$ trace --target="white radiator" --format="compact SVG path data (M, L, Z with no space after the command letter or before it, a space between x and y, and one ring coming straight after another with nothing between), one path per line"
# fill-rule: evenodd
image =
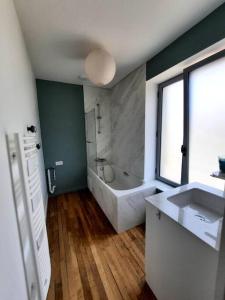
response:
M38 157L38 151L36 133L22 137L18 133L7 136L7 140L11 171L12 183L14 194L15 210L16 208L18 226L20 237L21 250L23 255L23 260L27 286L28 299L33 300L46 300L48 289L50 284L51 270L50 259L44 210L43 199L41 190Z

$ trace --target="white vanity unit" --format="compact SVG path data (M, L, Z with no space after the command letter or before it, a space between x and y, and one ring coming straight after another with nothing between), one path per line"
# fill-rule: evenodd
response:
M221 280L220 276L223 276L220 266L222 257L220 249L221 235L221 230L223 223L223 219L225 200L223 192L198 183L193 183L146 198L146 243L145 262L146 280L158 300L215 300L223 299L223 291L219 291L219 287Z

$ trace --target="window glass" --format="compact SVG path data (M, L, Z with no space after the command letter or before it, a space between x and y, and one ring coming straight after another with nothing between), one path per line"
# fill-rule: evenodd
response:
M189 94L190 107L189 142L189 182L198 181L218 188L223 189L224 181L210 177L210 174L214 171L218 170L218 156L225 156L225 59L224 57L195 70L190 73Z
M169 85L163 88L162 101L162 118L161 141L161 151L160 172L160 176L175 183L180 184L181 182L181 171L182 161L181 146L183 142L183 80L180 80Z

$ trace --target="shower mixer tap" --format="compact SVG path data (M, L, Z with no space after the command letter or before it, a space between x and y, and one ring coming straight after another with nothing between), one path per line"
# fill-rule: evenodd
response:
M102 116L100 114L100 105L98 102L97 107L97 114L98 128L98 134L101 134L101 122Z

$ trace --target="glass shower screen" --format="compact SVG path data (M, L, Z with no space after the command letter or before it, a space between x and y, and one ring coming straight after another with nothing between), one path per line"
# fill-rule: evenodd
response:
M88 166L96 172L97 172L96 160L97 156L96 134L96 128L95 113L95 109L94 109L89 112L85 114L86 139L87 153L87 158Z

